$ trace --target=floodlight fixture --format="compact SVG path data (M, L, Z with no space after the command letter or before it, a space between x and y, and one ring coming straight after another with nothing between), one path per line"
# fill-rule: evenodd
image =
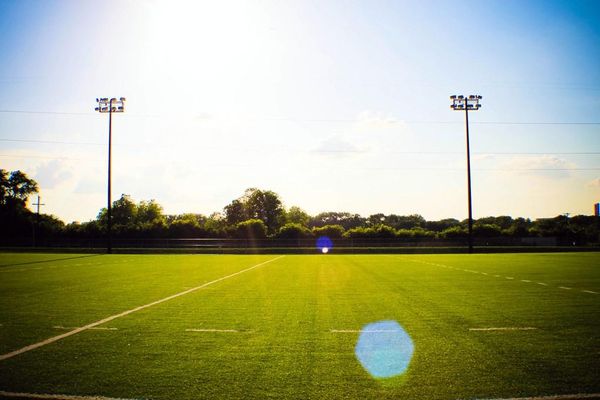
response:
M121 113L125 111L125 97L115 98L110 99L105 97L106 98L95 98L98 105L94 110L103 113L109 113L109 127L108 150L108 177L107 200L107 253L112 253L112 214L111 185L111 171L112 137L112 113Z
M470 153L469 132L468 110L476 111L481 108L480 100L482 99L482 95L471 95L467 96L461 95L453 95L449 97L452 101L451 108L456 111L465 111L466 133L467 170L468 202L468 239L469 253L473 253L473 229L472 206L471 183Z

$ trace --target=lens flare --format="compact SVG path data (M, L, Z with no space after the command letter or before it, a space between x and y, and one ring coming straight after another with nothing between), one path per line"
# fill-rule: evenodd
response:
M333 246L333 243L331 239L327 236L320 236L316 241L316 245L317 249L321 251L323 253L327 253L332 250Z
M398 322L394 321L380 321L363 326L355 350L356 357L368 373L376 378L390 378L404 373L407 369L411 360L414 350L414 346L411 338Z

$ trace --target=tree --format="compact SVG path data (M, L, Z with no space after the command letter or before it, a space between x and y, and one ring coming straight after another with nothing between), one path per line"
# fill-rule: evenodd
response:
M339 238L343 237L345 230L341 225L327 225L320 227L314 227L312 230L313 235L317 237L322 236L326 236L332 239Z
M28 197L32 194L38 192L38 185L36 181L30 178L24 173L19 170L12 171L9 176L8 171L0 168L0 205L2 205L14 208L19 207L24 207Z
M257 219L250 219L245 221L241 222L236 225L236 237L240 238L249 239L262 239L266 238L267 231L267 227L265 223L261 220Z
M457 226L461 223L457 219L451 218L447 218L449 219L444 219L437 221L426 221L425 226L425 228L431 231L440 232L446 229L456 226Z
M299 239L310 238L312 235L310 230L304 226L300 224L296 223L288 223L281 227L275 236L278 239Z
M215 212L209 215L204 224L204 228L205 228L209 235L216 237L222 237L226 235L227 224L225 216L221 213Z
M268 190L264 191L257 189L250 189L245 193L248 197L246 204L246 208L250 217L253 218L262 220L266 226L269 233L273 233L284 223L285 217L285 210L279 197L275 192Z
M501 235L501 229L497 224L482 223L478 221L473 226L473 235L476 237L482 237L488 238L493 237L497 237Z
M35 220L32 212L26 208L26 202L29 196L38 191L37 183L32 179L28 178L26 174L18 170L10 173L4 169L0 169L0 237L8 239L14 239L28 237L32 236Z
M163 207L159 204L153 199L149 201L142 201L137 205L136 222L139 224L151 223L152 224L158 224L165 223L166 219L163 213Z
M287 210L286 215L286 222L291 223L299 224L306 227L309 223L310 219L310 215L300 208L301 207L293 206Z
M274 233L285 221L285 210L279 197L275 192L268 190L262 190L254 188L250 188L245 191L243 196L233 201L224 208L225 217L228 225L235 225L243 221L250 219L257 219L263 221L269 233Z
M190 237L204 237L208 236L206 231L201 223L207 219L201 214L186 213L181 215L171 216L168 227L170 236L179 238Z
M439 234L441 238L450 239L462 239L468 237L468 229L461 225L457 225L452 227L451 227L444 230Z
M321 227L327 225L340 225L346 230L365 225L366 220L358 214L352 214L348 212L324 212L319 214L318 214L312 218L309 224L310 227Z
M248 214L246 210L245 203L242 199L235 199L228 205L224 207L225 221L230 225L234 225L240 222L244 221L248 219Z
M386 216L384 220L379 222L392 227L396 229L411 229L417 227L425 227L426 220L422 216L418 214L414 214L407 216L402 216L391 214L392 215Z
M111 217L113 226L117 230L121 230L126 227L130 229L134 228L137 212L137 206L128 194L122 194L118 200L113 201L111 209ZM107 226L108 214L106 208L102 208L99 213L97 219L103 226Z

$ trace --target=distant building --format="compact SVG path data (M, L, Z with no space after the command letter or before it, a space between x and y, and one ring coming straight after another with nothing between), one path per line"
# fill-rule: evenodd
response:
M598 217L599 215L600 217L600 203L596 203L595 205L594 203L594 215Z

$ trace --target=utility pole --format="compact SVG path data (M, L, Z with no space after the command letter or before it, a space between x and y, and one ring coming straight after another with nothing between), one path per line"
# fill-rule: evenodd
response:
M98 105L94 110L103 113L109 113L109 127L108 150L108 172L107 205L107 253L112 253L112 224L111 211L112 207L111 194L111 165L112 143L112 113L117 112L121 113L125 111L125 98L121 97L120 99L112 98L110 100L107 98L96 98Z
M453 95L449 97L453 101L451 108L456 111L465 111L466 133L467 168L468 203L468 239L469 253L473 253L473 240L472 227L473 223L472 214L471 177L470 158L469 122L468 119L468 110L477 111L482 105L478 103L483 97L479 95L469 95L468 97L463 95Z
M32 205L37 206L36 217L36 223L33 232L33 242L34 248L36 245L36 231L39 231L40 215L40 206L46 205L43 203L41 203L41 198L38 194L37 199L37 203L32 203Z

